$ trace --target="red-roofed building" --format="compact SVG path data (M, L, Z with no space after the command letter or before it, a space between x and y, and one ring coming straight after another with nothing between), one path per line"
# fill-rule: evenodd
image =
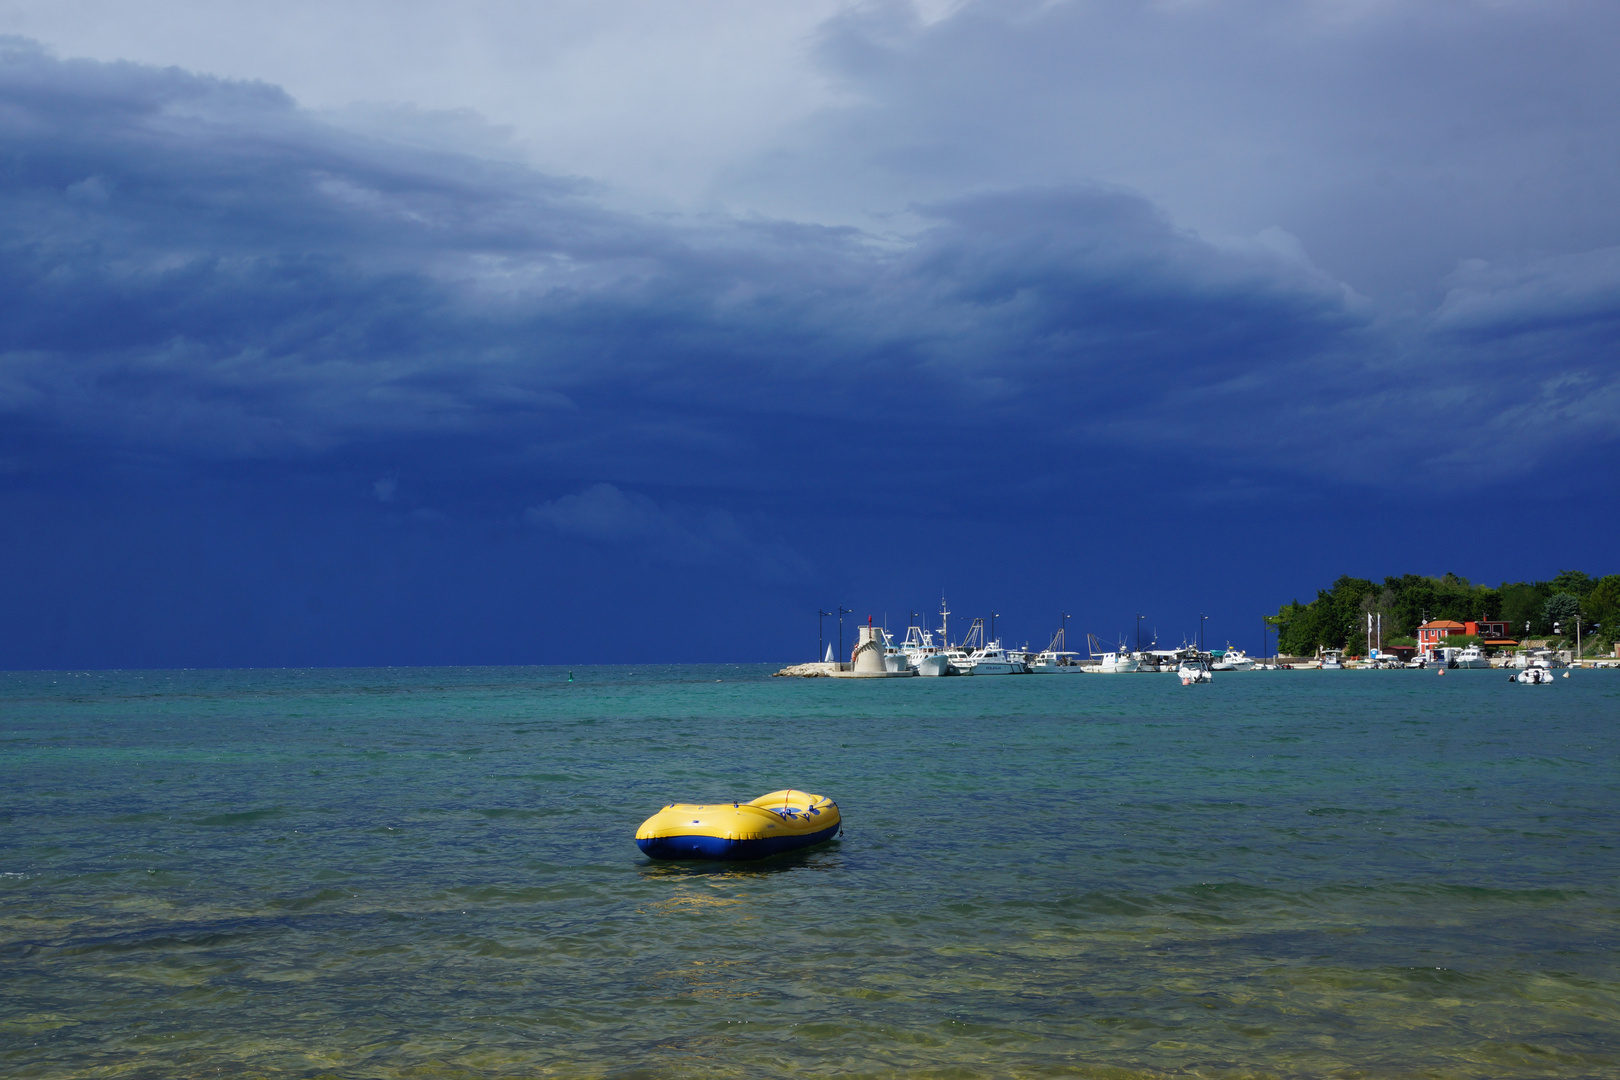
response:
M1452 636L1461 636L1466 630L1464 623L1448 620L1436 620L1425 623L1417 630L1418 649L1427 652L1441 646L1444 638Z
M1507 637L1507 625L1505 621L1495 620L1475 620L1464 623L1448 620L1429 621L1417 629L1418 648L1422 651L1430 651L1442 645L1447 637L1468 635L1479 637L1482 646L1509 646L1518 644Z

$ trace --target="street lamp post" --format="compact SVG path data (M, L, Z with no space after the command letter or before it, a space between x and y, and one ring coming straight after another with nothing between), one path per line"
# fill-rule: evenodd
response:
M822 661L825 654L824 645L823 622L824 618L832 614L820 609L818 605L818 647L816 655L818 662Z
M1198 641L1199 652L1202 653L1204 650L1204 624L1207 620L1208 616L1201 613L1199 617L1200 619Z
M1141 651L1140 625L1141 621L1144 617L1141 613L1137 613L1136 618L1136 650L1139 655Z
M990 638L992 642L995 640L995 619L999 613L992 611L990 614Z
M843 616L849 613L853 613L854 609L843 609L840 604L837 608L839 624L839 663L843 663L842 657L843 653L842 643L843 641Z

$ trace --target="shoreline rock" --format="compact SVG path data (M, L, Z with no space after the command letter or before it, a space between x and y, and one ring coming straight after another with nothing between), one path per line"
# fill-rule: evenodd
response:
M822 677L829 677L835 665L827 662L814 662L788 666L775 673L772 677L801 677L805 678Z

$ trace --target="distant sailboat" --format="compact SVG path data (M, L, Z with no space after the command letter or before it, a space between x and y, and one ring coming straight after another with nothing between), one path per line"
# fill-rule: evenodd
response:
M824 663L835 663L833 646L830 643L827 647Z

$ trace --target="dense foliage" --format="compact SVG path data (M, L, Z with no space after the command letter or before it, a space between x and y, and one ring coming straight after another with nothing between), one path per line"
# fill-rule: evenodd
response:
M1439 578L1410 574L1375 582L1343 575L1307 605L1294 600L1269 620L1277 628L1280 651L1290 655L1310 655L1320 647L1343 649L1360 654L1367 649L1367 613L1382 614L1384 642L1394 645L1399 637L1408 639L1424 621L1498 619L1507 621L1510 636L1544 637L1556 634L1573 639L1577 615L1596 642L1611 646L1620 633L1620 574L1595 579L1580 571L1563 571L1550 581L1503 583L1495 588L1474 584L1451 573Z

